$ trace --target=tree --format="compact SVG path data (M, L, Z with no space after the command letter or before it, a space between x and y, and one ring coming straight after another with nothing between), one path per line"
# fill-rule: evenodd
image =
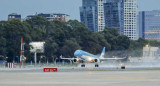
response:
M6 54L6 38L4 36L5 32L4 34L4 23L6 22L0 22L0 55L1 55L5 56Z
M160 42L156 41L151 41L144 39L140 38L139 40L130 40L127 36L119 35L117 29L113 28L105 28L104 31L95 33L96 32L91 32L83 23L79 22L76 20L71 20L67 22L61 22L56 20L52 21L48 21L48 20L42 17L37 17L37 16L30 19L28 19L22 22L18 20L5 21L1 21L0 24L0 55L3 55L9 57L10 62L14 60L16 56L20 56L20 40L22 36L24 38L25 46L25 55L27 58L28 56L27 61L31 61L32 60L31 56L34 56L29 52L30 48L29 43L35 41L45 41L45 51L44 55L48 58L50 62L54 59L58 57L62 54L66 57L72 57L74 53L75 50L80 49L81 49L94 54L99 54L103 48L105 46L107 51L113 51L117 50L126 52L127 50L127 54L134 56L138 56L142 55L142 48L147 44L158 47L160 46ZM123 53L118 53L121 54Z
M9 62L13 61L16 56L20 55L20 40L23 35L23 33L22 33L24 29L23 28L23 23L22 25L21 21L17 20L13 20L6 22L4 26L5 29L4 30L5 33L8 33L3 36L7 39L6 48L8 58L9 56L8 61L11 61Z
M45 43L45 56L49 58L47 59L53 59L54 56L54 59L58 57L59 54L57 54L58 52L59 47L57 43L53 40L51 39L47 39Z
M120 50L124 50L129 49L130 43L130 41L128 37L124 35L120 36L118 36L117 40L118 38L117 42L118 48L116 49Z
M107 39L107 41L110 45L110 49L108 50L113 50L117 49L117 42L116 44L117 40L118 35L119 37L118 31L114 28L105 28L104 31L102 31L103 36L104 35L106 41Z
M70 40L66 40L65 43L65 45L61 48L61 52L63 56L68 57L73 57L74 55L75 50L80 49L81 49L81 48L78 43L77 43L75 38L71 38Z

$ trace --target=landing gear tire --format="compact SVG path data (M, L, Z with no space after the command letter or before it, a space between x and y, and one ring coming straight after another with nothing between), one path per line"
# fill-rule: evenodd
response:
M125 66L121 66L121 69L126 69L126 67Z
M99 67L98 63L97 65L96 63L95 67Z
M84 63L82 66L81 64L81 67L85 67Z

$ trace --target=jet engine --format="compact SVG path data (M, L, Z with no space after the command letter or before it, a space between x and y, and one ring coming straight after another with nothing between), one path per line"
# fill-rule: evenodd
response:
M98 62L98 59L95 59L94 62Z
M77 62L79 61L76 59L73 60L75 64Z

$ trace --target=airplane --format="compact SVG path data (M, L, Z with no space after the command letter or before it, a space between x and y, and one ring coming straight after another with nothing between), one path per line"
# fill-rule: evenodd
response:
M95 66L95 67L99 67L98 63L101 63L102 61L115 60L125 60L129 57L119 58L104 58L105 52L105 47L104 47L100 56L94 55L85 51L81 50L77 50L74 52L74 56L77 58L63 58L61 54L60 58L63 60L71 60L76 63L76 62L81 63L83 63L81 66L81 67L85 67L85 64L84 63L96 63Z

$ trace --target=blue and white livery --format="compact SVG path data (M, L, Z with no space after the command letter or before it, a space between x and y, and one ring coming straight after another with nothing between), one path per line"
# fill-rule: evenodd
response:
M72 61L82 63L84 64L80 66L85 67L85 64L83 63L96 63L95 67L96 67L100 66L97 64L103 61L112 60L122 60L127 58L104 58L105 54L105 47L104 47L100 56L94 55L85 51L81 50L77 50L74 52L74 56L77 58L62 58L62 56L60 56L61 59L74 60Z

